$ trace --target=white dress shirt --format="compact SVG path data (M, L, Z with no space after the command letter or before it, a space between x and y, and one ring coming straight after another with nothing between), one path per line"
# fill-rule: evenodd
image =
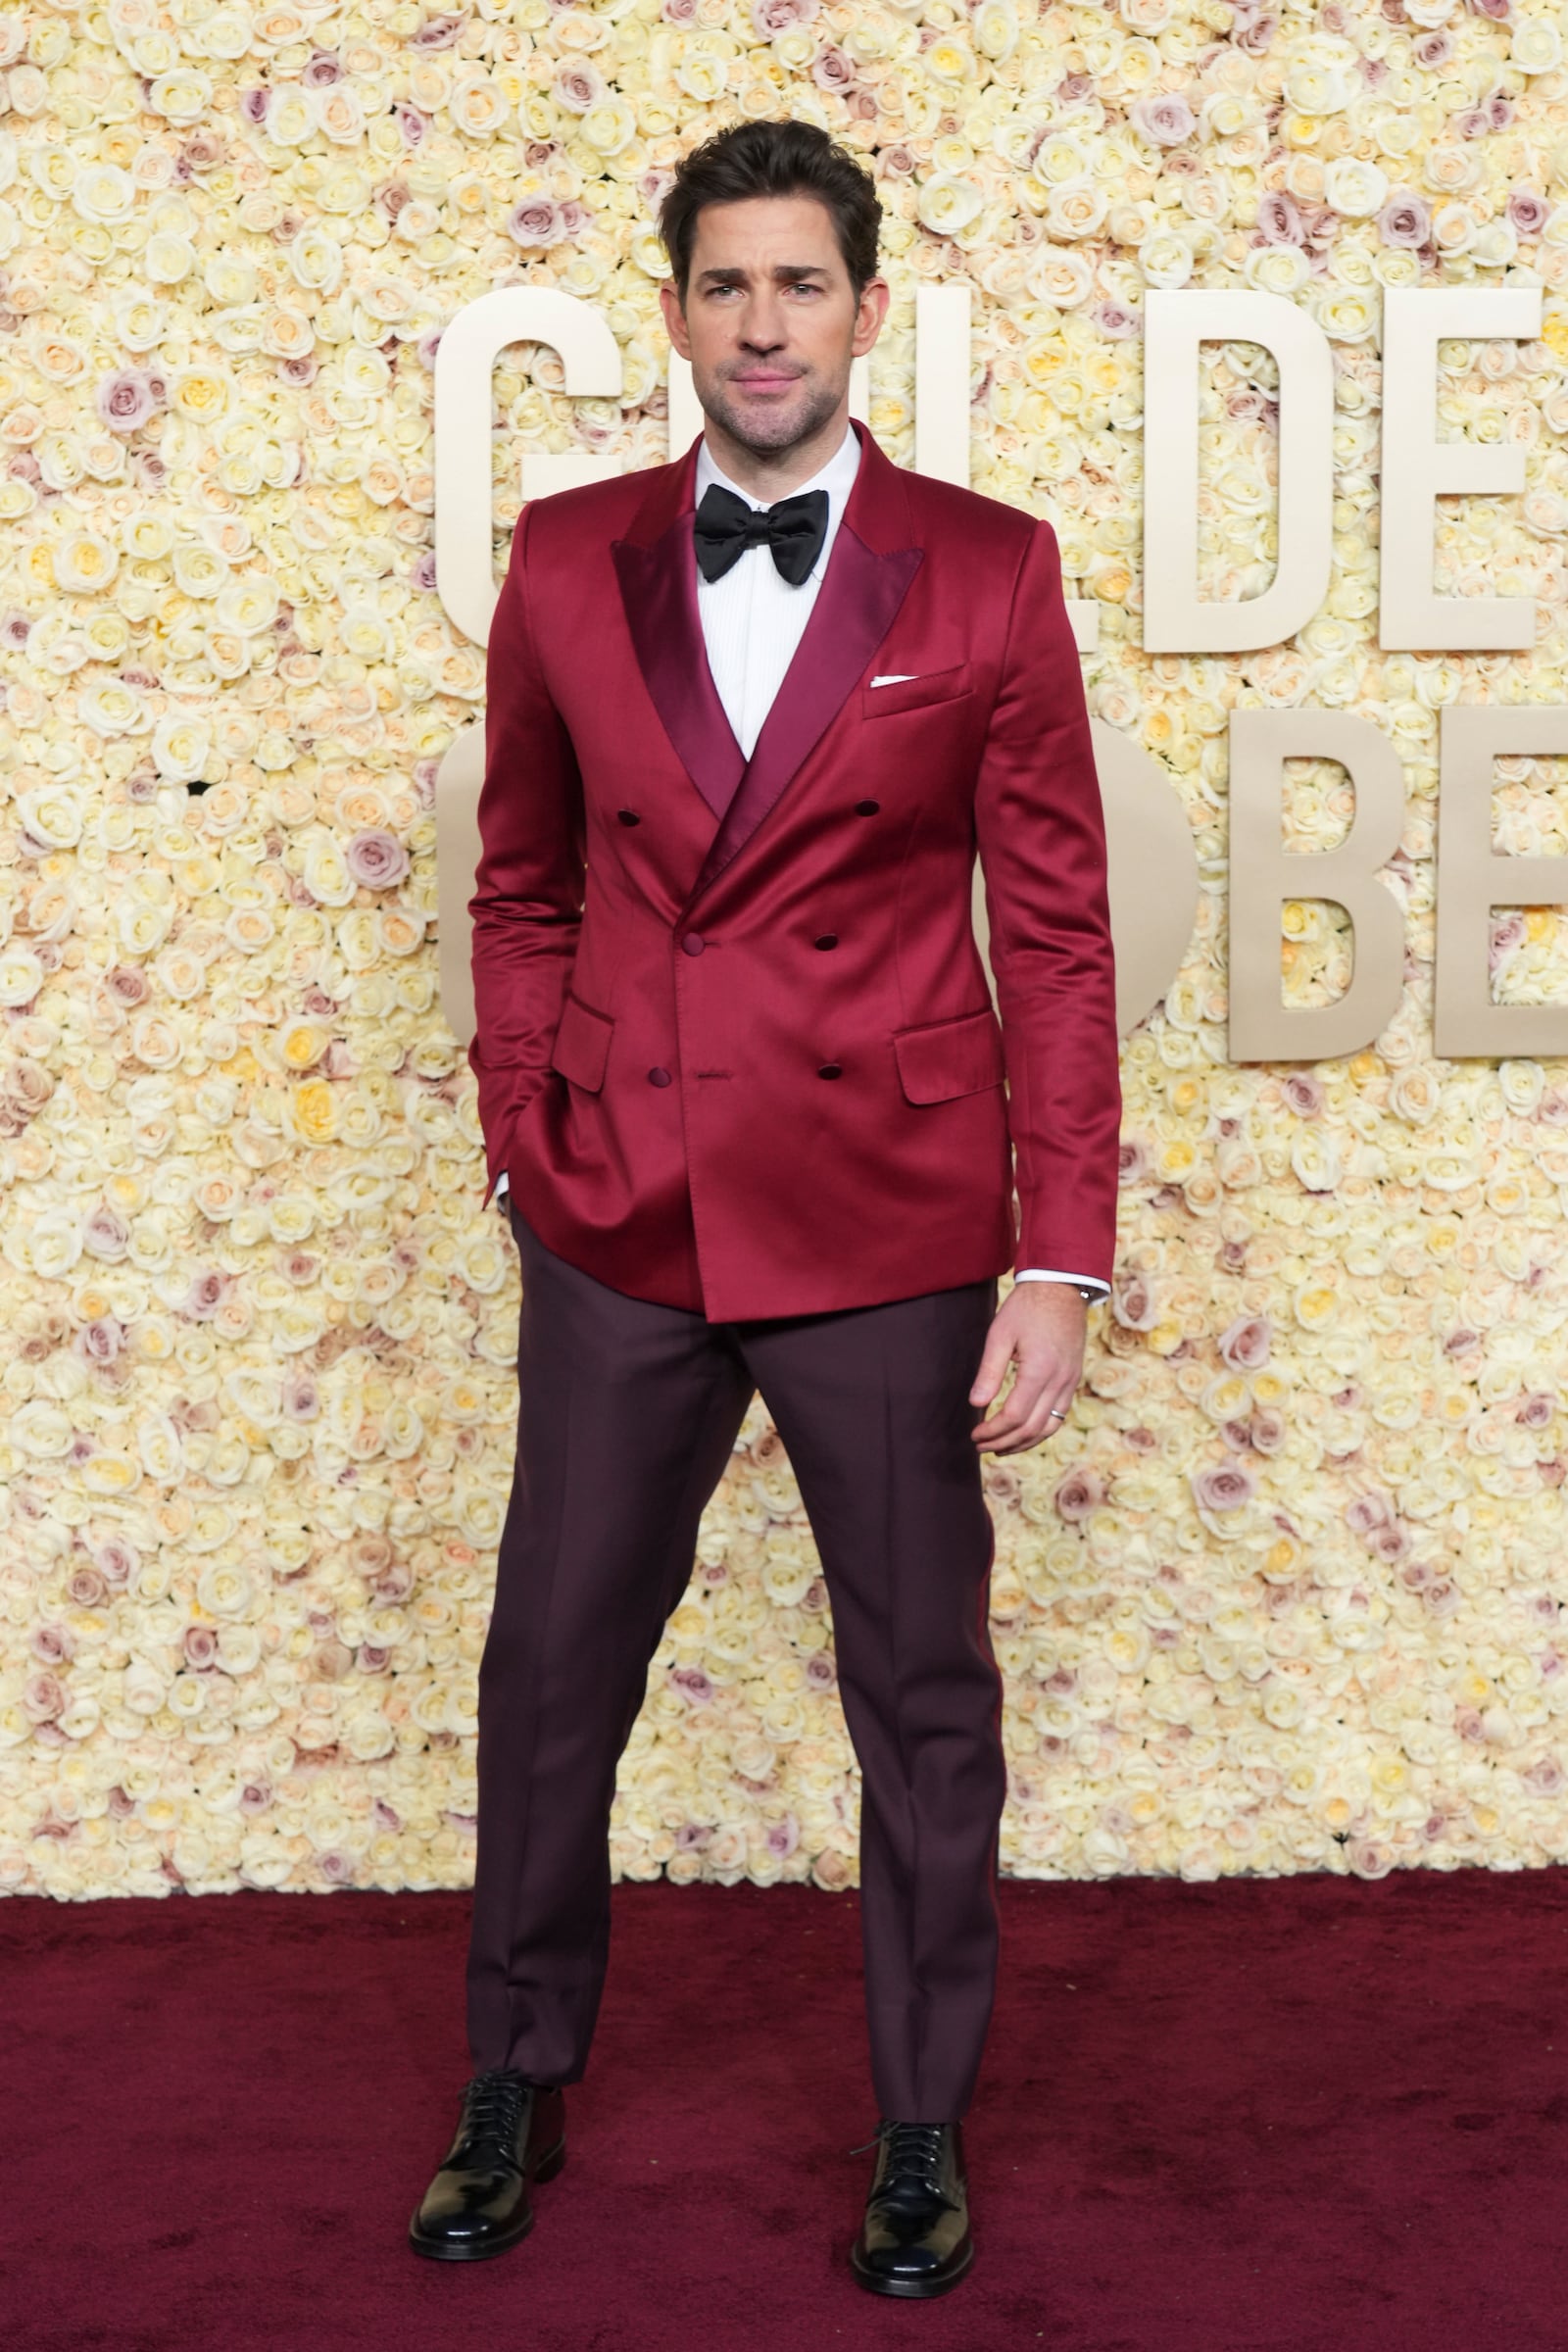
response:
M748 548L721 578L709 582L698 573L698 607L709 665L717 695L743 755L750 760L775 697L799 646L817 597L860 460L860 442L850 425L838 450L812 477L788 495L823 490L829 499L823 547L807 580L798 587L783 579L766 545ZM715 483L760 512L773 502L754 496L725 474L714 461L705 436L696 460L695 496L697 504ZM1099 1280L1054 1269L1021 1269L1014 1279L1067 1282L1101 1298L1109 1287ZM504 1175L496 1190L498 1199L507 1185Z

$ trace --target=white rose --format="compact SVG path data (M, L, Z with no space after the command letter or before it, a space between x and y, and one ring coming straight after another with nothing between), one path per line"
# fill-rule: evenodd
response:
M213 98L213 82L208 74L185 65L156 76L147 94L146 105L172 122L189 124L199 122L210 106Z
M82 689L77 698L77 717L104 738L140 733L149 722L142 691L116 678Z
M1106 191L1088 177L1054 186L1049 193L1044 214L1047 230L1053 237L1081 238L1095 235L1103 224L1109 202Z
M1513 29L1510 46L1510 62L1525 74L1541 74L1554 71L1562 61L1563 49L1561 33L1556 24L1547 16L1540 15L1522 20Z
M31 1003L42 987L44 976L42 964L32 952L14 943L0 949L0 1006L21 1006Z
M247 636L259 634L270 628L277 615L278 596L275 583L262 575L249 574L229 580L220 591L216 603L217 617L221 626Z
M984 200L980 190L971 182L950 173L938 172L932 174L921 187L917 203L917 216L923 225L934 233L946 236L956 235L970 225L982 211Z
M200 780L212 755L212 736L209 722L193 713L176 710L166 713L154 729L152 747L154 762L159 774L167 781L188 783Z
M134 210L135 185L128 172L114 165L94 164L86 167L77 173L72 193L74 207L83 220L105 224L117 223L128 219Z
M1368 218L1381 210L1387 199L1389 184L1386 173L1373 162L1350 158L1338 160L1330 165L1325 175L1325 196L1330 207L1344 218L1352 219Z
M97 593L111 586L118 566L118 553L106 538L94 531L82 529L67 533L54 545L53 562L57 584L63 589L76 593Z
M70 1417L61 1406L47 1399L39 1398L24 1404L12 1415L10 1427L11 1442L18 1450L35 1459L57 1459L69 1451L74 1437Z
M26 831L36 840L52 848L67 849L80 842L83 826L81 807L76 794L67 786L46 785L33 788L21 796L19 807Z
M1158 288L1178 288L1187 283L1193 271L1193 252L1182 237L1169 231L1149 237L1139 250L1138 261L1147 284Z
M1249 284L1260 291L1289 297L1298 293L1310 278L1310 266L1301 248L1288 245L1267 245L1250 251L1244 266L1244 274Z

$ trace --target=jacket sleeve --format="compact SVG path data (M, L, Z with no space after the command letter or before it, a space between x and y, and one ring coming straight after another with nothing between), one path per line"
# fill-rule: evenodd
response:
M1120 1101L1113 958L1107 895L1104 828L1078 656L1065 607L1054 532L1038 522L1017 575L999 690L976 789L976 824L1008 1084L1008 1116L1021 1223L1013 1267L1068 1267L1108 1282L1114 1255Z
M475 1073L491 1187L506 1170L508 1147L518 1116L549 1077L550 1059L580 934L585 880L583 805L580 776L571 741L544 680L534 640L527 564L528 510L523 509L492 625L487 662L485 770L478 810L481 851L470 910L476 1028L468 1058Z

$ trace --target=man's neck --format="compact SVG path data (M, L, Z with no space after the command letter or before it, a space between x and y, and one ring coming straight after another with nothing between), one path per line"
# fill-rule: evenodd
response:
M758 453L733 438L710 416L705 420L705 441L714 466L750 497L771 504L790 495L814 476L839 451L850 428L847 399L818 430L800 442L775 452Z

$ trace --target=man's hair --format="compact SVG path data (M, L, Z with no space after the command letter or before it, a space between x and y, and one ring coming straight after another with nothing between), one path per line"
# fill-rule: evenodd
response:
M760 198L811 197L827 209L857 298L877 271L878 234L882 208L868 172L823 130L804 121L750 121L730 127L698 145L681 161L659 211L660 231L682 301L688 284L699 212L706 207Z

